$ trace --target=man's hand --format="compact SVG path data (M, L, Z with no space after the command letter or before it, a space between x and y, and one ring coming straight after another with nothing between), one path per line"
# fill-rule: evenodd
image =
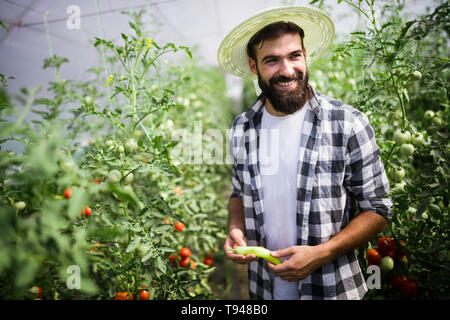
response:
M237 254L228 250L240 246L247 246L247 242L243 233L241 229L236 228L231 230L227 237L224 245L224 249L228 258L229 258L233 261L241 264L245 264L254 261L258 259L255 255L245 255L247 256Z
M324 253L320 246L292 246L285 249L274 251L270 255L280 258L286 257L290 257L277 266L269 262L267 263L269 268L274 272L274 274L284 280L293 282L303 280L318 268L322 266L326 261Z

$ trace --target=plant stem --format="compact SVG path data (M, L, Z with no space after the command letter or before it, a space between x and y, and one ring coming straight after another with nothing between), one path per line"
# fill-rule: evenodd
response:
M358 6L357 6L350 1L344 0L344 2L350 5L366 17L372 24L374 28L375 33L380 44L382 49L383 56L387 56L386 49L381 38L380 31L377 27L375 16L375 12L373 6L373 2L370 3L366 0L366 4L370 7L371 17L367 14ZM398 84L395 79L394 75L391 68L390 68L388 72L390 76L389 78L392 82L393 88L399 100L402 110L402 119L403 123L402 128L404 131L407 127L407 121L406 116L405 105L400 93ZM391 155L393 150L394 146L391 150Z
M398 86L393 75L391 71L389 71L390 77L393 84L394 90L400 102L402 110L403 131L406 129L407 125L406 112L404 102L399 92L398 87Z
M397 143L394 143L392 146L387 159L386 160L385 171L388 171L388 169L390 165L390 159L396 146L397 146Z
M138 53L136 57L135 63L132 70L130 75L131 75L132 95L133 116L133 121L136 121L136 112L137 97L135 79L136 67L137 67L142 50L141 48ZM136 126L135 125L133 126L132 135L134 136Z
M40 89L40 87L36 87L38 88L31 89L29 95L28 99L23 111L22 112L15 124L16 126L20 126L24 120L32 105L36 94Z

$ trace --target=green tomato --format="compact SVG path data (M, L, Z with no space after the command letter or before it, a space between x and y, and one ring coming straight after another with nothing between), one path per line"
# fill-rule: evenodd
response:
M22 210L26 207L26 203L23 201L18 201L17 203L16 201L14 205L17 210Z
M415 134L412 139L412 144L417 147L421 146L425 144L425 141L423 136L422 133L419 132Z
M252 254L256 256L264 259L276 265L281 263L281 259L274 257L270 254L272 252L271 251L263 247L249 246L244 246L246 247L241 246L234 249L230 249L228 250L232 251L237 254L242 255L248 255Z
M441 118L437 116L434 116L431 120L432 124L436 126L442 126L443 122Z
M124 153L125 150L123 146L121 144L118 148L118 152L120 153Z
M125 149L129 152L133 152L137 150L138 149L138 145L135 139L131 138L127 140L125 144Z
M66 161L63 163L63 167L66 169L72 169L74 165L73 161L68 160L70 161Z
M419 71L417 70L412 73L412 77L414 80L418 80L422 78L422 73Z
M107 176L107 181L110 183L119 183L121 179L121 173L117 170L114 169L109 172Z
M124 185L126 186L123 186L123 190L129 193L134 193L134 191L132 187L133 186L128 185Z
M410 140L411 136L410 132L408 131L403 132L403 131L399 129L394 132L393 139L397 144L402 144Z
M88 105L92 104L93 100L91 96L87 95L89 96L85 96L84 98L84 102L87 106Z
M386 256L382 258L380 262L380 268L381 270L386 272L392 270L394 267L394 261L390 256Z
M413 145L411 144L407 143L402 145L400 149L401 154L406 157L410 156L414 153L415 149Z
M404 191L404 188L406 184L404 181L400 181L402 182L396 183L394 184L392 190L392 191L396 190L397 191Z
M404 178L406 173L404 169L402 167L398 167L393 170L393 175L395 180L400 181Z
M425 110L424 117L426 120L431 120L434 116L435 115L434 111L430 110L427 110L426 112Z
M129 174L125 176L124 181L125 184L130 184L134 181L134 177L133 173L129 173Z

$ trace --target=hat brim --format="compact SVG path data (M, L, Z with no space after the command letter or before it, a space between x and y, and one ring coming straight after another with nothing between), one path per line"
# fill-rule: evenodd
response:
M334 24L329 16L321 10L315 8L302 6L287 6L283 7L266 9L251 17L234 28L224 39L219 47L217 57L220 65L227 71L237 76L250 79L255 79L256 77L250 70L248 63L247 45L252 36L267 25L280 21L291 22L303 29L305 36L303 40L304 46L307 51L307 61L310 63L318 59L328 48L332 42L335 33Z

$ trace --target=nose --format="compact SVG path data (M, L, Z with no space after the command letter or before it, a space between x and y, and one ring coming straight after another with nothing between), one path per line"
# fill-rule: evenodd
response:
M281 62L279 75L290 78L295 74L294 69L291 63L288 59L282 59Z

